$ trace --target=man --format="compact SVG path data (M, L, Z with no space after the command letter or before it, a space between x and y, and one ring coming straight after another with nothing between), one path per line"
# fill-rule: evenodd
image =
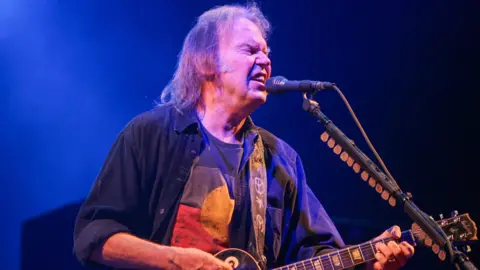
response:
M249 115L267 100L265 81L272 73L266 40L269 32L269 23L257 7L250 5L217 7L204 13L186 37L176 72L171 82L162 94L162 104L133 118L121 132L112 147L90 193L81 208L75 226L75 253L81 262L91 265L103 265L118 268L159 269L231 269L230 265L211 255L229 247L238 248L247 251L255 257L263 267L277 267L342 248L344 243L328 215L308 186L300 158L294 150L283 141L266 131L254 125ZM412 246L404 242L397 244L393 241L387 244L377 244L376 260L366 266L376 269L394 269L404 265L414 251ZM378 236L400 236L398 225Z

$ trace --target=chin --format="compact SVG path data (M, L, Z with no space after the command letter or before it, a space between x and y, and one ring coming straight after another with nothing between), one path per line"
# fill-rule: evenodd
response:
M264 104L267 100L267 95L265 94L261 94L263 95L255 95L255 97L251 97L249 100L249 102L252 106L253 107L257 108Z
M250 88L246 95L244 97L244 104L252 108L252 107L256 109L257 108L262 105L267 101L267 97L268 93L264 89L263 91L259 89L255 88Z
M250 96L250 99L258 102L265 103L267 99L268 93L269 92L263 91L257 91L259 90L252 92Z

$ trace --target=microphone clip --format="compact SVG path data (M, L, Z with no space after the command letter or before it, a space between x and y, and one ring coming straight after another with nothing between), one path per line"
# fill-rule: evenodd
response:
M314 90L316 91L310 92L310 97L308 97L308 92L302 92L302 98L303 100L302 107L305 111L310 112L317 111L315 110L320 110L320 106L318 102L312 98L317 93L321 91L319 90Z

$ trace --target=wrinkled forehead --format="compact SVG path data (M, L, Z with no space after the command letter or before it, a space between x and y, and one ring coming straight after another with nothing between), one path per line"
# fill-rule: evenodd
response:
M240 18L235 20L228 24L221 25L219 31L219 41L225 45L230 44L247 43L255 43L262 47L267 47L266 41L260 29L256 24L249 20L245 18Z

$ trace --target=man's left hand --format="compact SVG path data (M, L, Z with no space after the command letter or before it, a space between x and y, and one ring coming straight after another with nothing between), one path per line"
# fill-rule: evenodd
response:
M413 256L414 252L414 247L407 242L403 241L398 244L392 240L385 244L381 242L375 244L376 251L375 258L377 259L367 263L367 269L383 270L384 269L386 270L397 269L404 266L408 260ZM395 239L400 239L401 233L400 227L395 225L377 237L372 240L374 241L383 238L387 237L391 237Z

